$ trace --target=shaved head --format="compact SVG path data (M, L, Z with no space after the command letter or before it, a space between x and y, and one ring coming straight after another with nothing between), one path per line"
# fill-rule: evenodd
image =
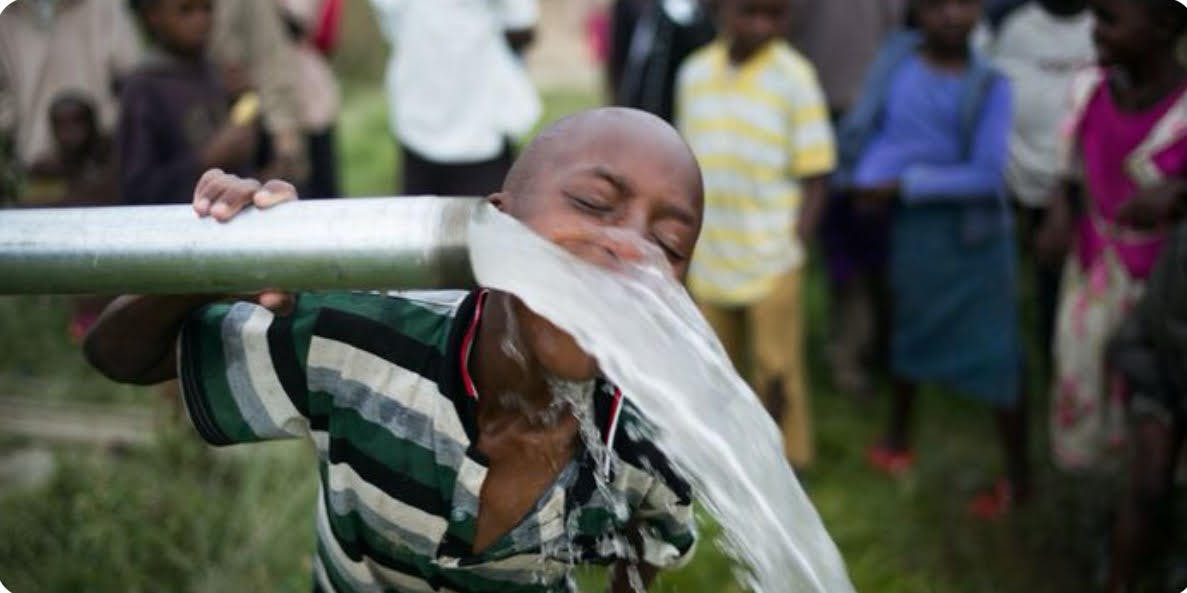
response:
M530 194L540 171L552 168L556 163L578 158L582 153L595 150L597 146L616 145L623 149L642 148L661 152L666 159L683 163L691 180L695 183L696 209L701 210L700 172L692 151L674 128L661 118L640 110L618 107L606 107L581 112L561 118L542 131L527 147L513 165L505 180L503 191L515 197Z
M633 261L661 254L673 275L682 278L687 272L703 218L703 189L700 171L693 153L674 128L658 117L635 109L601 108L562 118L543 131L523 152L507 176L503 190L487 198L496 207L542 237L593 264L614 266L614 262ZM569 380L587 380L596 375L596 361L578 347L573 338L516 301L515 314L529 350L553 375Z

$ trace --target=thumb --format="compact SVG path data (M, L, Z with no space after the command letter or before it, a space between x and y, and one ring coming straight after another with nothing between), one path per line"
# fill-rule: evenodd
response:
M279 180L270 180L263 185L253 196L253 203L255 207L262 209L268 208L280 203L297 200L298 198L296 190L294 186L287 182Z

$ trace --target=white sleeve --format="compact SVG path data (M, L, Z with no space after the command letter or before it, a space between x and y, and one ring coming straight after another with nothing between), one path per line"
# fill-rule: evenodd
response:
M495 0L495 9L499 20L504 30L511 31L529 29L535 27L539 19L539 6L537 0Z

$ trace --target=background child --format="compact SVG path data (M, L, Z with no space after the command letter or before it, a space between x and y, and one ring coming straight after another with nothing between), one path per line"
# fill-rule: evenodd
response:
M63 182L62 194L54 200L57 204L74 206L111 204L119 201L115 152L111 138L100 130L97 106L91 98L79 92L63 92L53 98L47 115L54 143L54 152L35 162L29 171L32 178L54 178Z
M738 368L750 361L752 384L783 428L787 456L794 467L808 466L813 456L802 346L801 277L805 242L812 236L824 200L825 177L834 167L835 150L826 104L812 66L783 39L790 15L788 0L727 0L722 7L722 38L690 56L677 77L677 119L698 160L704 175L706 210L702 239L692 262L689 288Z
M340 196L336 127L341 101L339 87L329 63L330 47L318 45L319 41L334 37L340 8L338 0L279 0L280 11L294 47L294 60L301 86L299 95L300 121L308 154L309 172L307 181L298 186L302 196L308 199L333 198Z
M969 37L982 12L979 0L916 0L912 7L921 32L895 38L878 59L862 100L845 122L842 139L858 203L873 208L893 206L890 261L892 313L891 367L896 380L887 437L870 451L870 461L888 473L899 473L911 465L910 420L918 382L935 382L994 405L1005 450L1008 476L990 493L975 500L969 511L991 517L1006 510L1010 501L1024 498L1029 490L1019 344L1014 293L1014 255L1003 185L1011 111L1009 83L970 50Z
M1059 127L1065 115L1070 84L1076 73L1092 66L1096 58L1092 40L1093 21L1085 0L1032 0L1010 11L995 30L987 49L995 64L1010 80L1016 106L1010 141L1010 156L1005 174L1009 191L1018 208L1022 247L1028 248L1046 213L1048 203L1059 184L1061 169L1058 153ZM1034 261L1034 295L1036 303L1036 330L1044 374L1049 371L1051 343L1062 261Z
M248 113L239 121L229 121L229 95L205 56L212 25L212 0L131 0L132 7L151 45L145 62L128 77L122 92L118 141L123 199L129 203L189 203L201 172L208 168L219 168L244 174L255 153L257 135L254 125L254 114Z
M1173 483L1187 428L1187 367L1182 363L1187 353L1187 273L1187 225L1180 224L1170 239L1149 279L1146 292L1108 346L1108 364L1122 375L1133 394L1130 409L1131 431L1128 482L1123 490L1116 519L1107 591L1114 592L1133 590L1138 575L1153 577L1148 581L1159 590L1175 590L1175 583L1158 582L1162 571L1150 570L1151 561L1160 559L1171 532L1155 528L1171 520Z
M1091 0L1101 70L1090 72L1075 84L1071 123L1068 129L1068 173L1064 194L1054 200L1040 243L1047 257L1058 258L1067 245L1075 243L1066 264L1055 336L1055 378L1051 422L1055 462L1067 469L1090 469L1113 465L1118 460L1125 434L1124 387L1107 369L1102 358L1106 341L1139 296L1163 245L1166 222L1176 205L1187 173L1187 95L1184 91L1187 74L1174 56L1180 36L1187 30L1187 9L1172 0Z
M29 174L35 184L37 178L56 180L61 194L52 197L55 204L65 206L106 205L117 203L119 199L118 177L114 147L110 137L101 131L99 115L95 102L88 96L79 92L63 92L54 97L47 114L54 143L54 152L34 164ZM67 331L73 342L79 342L111 298L100 296L83 296L75 299Z

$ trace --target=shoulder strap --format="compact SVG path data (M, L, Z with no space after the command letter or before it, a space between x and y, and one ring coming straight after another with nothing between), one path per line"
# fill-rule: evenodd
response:
M1187 92L1180 91L1180 95L1172 106L1156 123L1142 143L1126 158L1126 170L1137 184L1144 187L1162 182L1166 177L1154 161L1154 156L1187 135Z
M969 76L960 108L960 119L962 144L966 158L970 156L975 142L977 129L986 101L993 86L999 78L997 71L985 60L979 56L975 56L971 62Z

